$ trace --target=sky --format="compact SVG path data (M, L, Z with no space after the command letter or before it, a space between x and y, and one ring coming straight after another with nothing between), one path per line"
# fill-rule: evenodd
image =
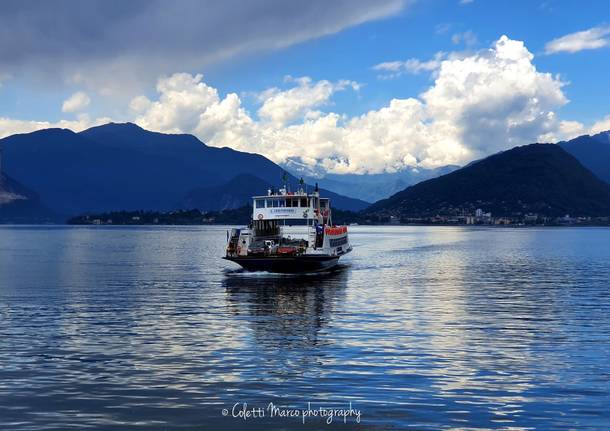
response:
M607 1L535 0L358 0L310 1L260 0L252 3L236 0L211 1L113 0L52 0L45 2L7 0L0 3L0 137L51 127L63 127L77 131L108 122L133 122L152 131L194 134L208 145L260 153L276 162L336 174L393 172L410 167L432 168L452 164L461 164L516 146L536 142L552 142L610 129L610 6Z

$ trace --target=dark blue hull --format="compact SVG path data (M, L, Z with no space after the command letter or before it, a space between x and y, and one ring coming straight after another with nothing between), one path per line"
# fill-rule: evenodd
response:
M235 257L229 256L223 258L241 265L246 271L262 271L280 273L303 273L321 271L334 267L338 262L339 256L317 255L311 255L307 256L239 256Z

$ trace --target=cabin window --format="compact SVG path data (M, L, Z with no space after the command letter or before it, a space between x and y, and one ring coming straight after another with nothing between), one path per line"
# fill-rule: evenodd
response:
M307 202L307 198L301 198L300 201L300 206L306 208L304 207L308 207Z
M321 198L320 203L320 207L323 208L327 208L327 202L329 201L325 200L322 200Z
M271 199L267 199L266 202L266 206L267 208L271 208L273 205L273 200Z
M255 202L255 207L258 208L264 208L265 206L265 200L263 199L256 199Z
M285 205L285 201L284 199L280 199L278 200L279 206L279 207L283 207L287 206Z

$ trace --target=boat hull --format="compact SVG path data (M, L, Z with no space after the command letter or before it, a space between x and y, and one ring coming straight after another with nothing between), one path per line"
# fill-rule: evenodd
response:
M239 256L235 257L229 256L223 258L225 259L234 262L242 266L245 270L254 272L257 271L262 271L280 273L302 273L322 271L329 269L337 265L340 256L316 255L310 255L308 256Z

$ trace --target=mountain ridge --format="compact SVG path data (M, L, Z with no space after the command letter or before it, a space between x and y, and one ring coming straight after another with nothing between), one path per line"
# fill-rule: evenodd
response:
M171 210L195 188L220 186L239 174L245 173L254 175L269 183L279 183L283 169L262 155L241 152L228 148L209 147L192 135L182 134L166 134L148 131L132 123L110 123L76 133L68 129L46 129L34 132L9 136L0 140L4 155L4 168L8 174L29 189L35 191L52 210L65 216L112 210ZM326 191L337 206L355 210L363 209L368 203ZM296 185L297 178L290 176L290 181Z
M582 164L601 179L610 185L610 132L606 131L593 135L583 135L568 141L559 142L558 145L578 159Z
M26 188L10 177L0 172L0 223L17 223L34 221L39 222L53 222L58 221L57 216L50 211L40 200L36 193Z
M448 173L460 167L456 165L448 165L430 169L412 166L408 166L394 172L389 172L358 174L349 173L343 174L326 173L321 167L312 167L294 158L290 158L285 162L281 164L288 172L301 176L309 183L319 182L320 187L329 189L346 196L361 199L367 202L375 202L380 199L388 197L410 185Z
M248 203L251 195L264 193L273 184L279 184L284 169L260 154L240 152L227 147L211 147L190 134L170 134L148 131L133 123L109 123L76 133L68 129L54 128L10 136L0 140L0 145L4 150L4 164L9 178L33 196L33 201L44 202L53 211L64 216L115 210L170 210L182 208L198 208L205 211L233 209ZM570 157L557 165L565 177L578 176L588 184L584 190L594 190L605 203L605 193L590 179L583 179L584 171L610 182L610 132L603 132L592 136L586 135L556 144L533 144L554 146ZM349 192L353 196L373 196L391 193L393 187L399 187L401 177L405 181L422 172L406 169L400 172L358 176L329 174L319 180L322 193L332 199L335 208L359 211L367 207L367 202L336 194L322 188L327 184ZM488 187L510 200L512 191L519 189L527 196L526 184L536 190L536 172L532 171L519 183L500 191L489 176L474 183L474 189ZM423 176L453 171L438 178L468 169L528 146L514 148L470 163L460 169L450 166L424 171ZM496 211L516 211L515 205L500 205L501 198L486 196L484 200L456 203L469 210L485 202ZM556 187L564 187L558 179L545 173L538 181L547 182L545 193L558 198ZM389 202L393 202L414 186L410 186L372 205L365 213L377 211ZM543 202L548 201L541 193L536 200L520 207L522 211L548 211ZM536 167L544 167L543 158L557 162L558 152L545 149ZM575 196L573 201L585 207L585 212L595 212L595 203L586 203ZM429 186L428 179L417 184L419 190ZM296 176L288 174L289 182L296 188ZM449 206L440 208L456 210L455 203L448 199ZM448 185L456 196L465 194ZM433 207L417 209L424 213L432 211ZM557 202L547 204L559 211ZM565 209L578 210L574 205L567 205ZM576 194L586 196L581 190L573 189ZM516 170L521 161L510 169ZM563 200L570 200L564 193Z
M181 208L188 209L196 208L203 211L208 211L215 206L212 204L220 202L219 210L235 209L251 203L251 197L257 195L264 195L272 185L269 183L251 174L239 174L221 186L193 189L179 205Z
M423 216L473 214L477 208L504 216L529 213L537 213L552 216L561 216L567 214L589 216L610 215L610 186L590 172L573 156L556 144L531 144L514 148L485 158L443 176L421 182L372 205L363 212L370 214L394 214L402 217Z

